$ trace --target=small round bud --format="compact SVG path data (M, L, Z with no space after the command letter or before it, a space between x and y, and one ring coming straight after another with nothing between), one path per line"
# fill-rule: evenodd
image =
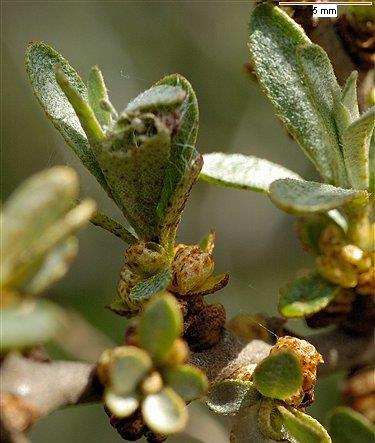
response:
M183 339L179 338L175 340L175 341L171 349L163 361L164 364L170 366L178 366L182 364L186 363L189 357L189 348L186 342Z
M135 244L130 246L126 251L125 256L125 262L131 271L145 277L151 276L157 273L163 269L167 263L167 257L164 248L157 243L140 241Z
M149 375L149 376L144 379L141 385L141 389L144 395L152 395L157 393L162 389L163 385L163 381L159 372L155 371Z

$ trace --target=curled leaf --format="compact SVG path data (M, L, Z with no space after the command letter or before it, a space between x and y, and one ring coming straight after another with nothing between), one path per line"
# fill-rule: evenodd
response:
M102 108L101 101L108 101L108 96L106 87L104 81L103 76L98 66L94 66L91 70L89 75L87 88L88 94L88 102L96 117L101 126L104 128L108 127L111 120L111 114L106 110Z

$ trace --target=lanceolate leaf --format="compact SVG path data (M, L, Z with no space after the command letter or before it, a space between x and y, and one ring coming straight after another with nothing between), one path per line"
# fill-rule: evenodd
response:
M348 78L342 92L341 100L343 105L347 108L351 116L352 121L353 121L359 118L359 112L357 94L357 83L358 73L357 71L353 71Z
M202 158L195 148L197 135L199 118L198 103L194 92L190 84L183 76L177 74L168 76L160 80L156 85L167 85L176 86L185 90L186 96L181 106L178 110L181 116L180 128L177 134L172 138L171 155L166 170L161 197L157 207L157 214L159 222L159 228L164 242L172 242L174 238L175 232L187 199L202 167Z
M349 408L345 407L337 407L331 414L329 421L329 429L334 443L373 443L375 439L375 429L372 423L369 422L364 416Z
M103 100L108 101L108 96L102 73L96 65L91 70L89 75L87 88L88 90L88 102L96 117L100 124L103 128L108 126L111 120L111 116L109 111L103 109L101 103Z
M305 317L313 314L325 308L335 297L341 288L328 282L317 274L312 274L296 280L284 288L280 290L279 311L284 317L291 318Z
M171 278L171 272L170 268L166 268L161 272L142 281L136 285L134 287L131 291L129 297L132 303L136 305L142 306L144 303L152 298L152 296L161 291L165 290L168 286L170 282Z
M141 316L138 330L139 340L142 347L146 350L157 360L161 360L167 355L176 339L182 331L182 317L180 309L175 298L168 294L163 294L149 303Z
M272 183L270 187L270 197L273 203L281 209L292 214L299 214L329 211L331 209L340 207L356 200L361 203L367 200L367 193L364 191L358 191L350 189L345 189L315 182L290 179L280 179Z
M283 423L288 433L293 440L292 441L307 443L331 443L331 439L322 425L316 420L304 413L292 408L287 408L283 406L279 406L278 408L282 415L283 419Z
M68 79L77 92L86 100L87 94L86 86L76 72L62 56L52 48L41 42L36 42L30 44L26 52L26 68L34 93L40 104L56 128L62 135L66 141L89 171L93 174L104 189L109 192L105 178L87 140L86 136L72 107L57 82L55 76L55 70L56 66L60 65Z
M331 148L329 152L333 175L335 179L335 184L342 186L347 186L347 180L343 157L339 146L339 142L334 115L334 111L335 101L341 96L341 91L336 79L332 66L328 57L324 50L320 46L313 44L307 44L297 48L297 60L299 64L308 88L311 100L322 118L322 124L324 124L328 135Z
M319 171L326 181L331 182L333 178L333 174L331 162L331 152L337 148L332 145L332 139L317 107L311 98L312 91L307 86L297 60L296 50L299 46L311 43L300 26L295 23L292 18L278 8L268 4L262 4L255 9L251 17L249 46L255 69L260 85L273 104L278 115L305 152L314 163Z
M375 124L375 106L374 106L348 127L344 133L343 140L343 150L346 166L352 187L356 189L368 189L369 187L370 174L369 167L369 151L371 139Z
M284 400L296 393L302 385L302 371L297 357L292 352L286 351L281 351L265 358L262 362L258 364L253 374L254 384L257 390L264 396L277 399Z
M183 430L187 421L187 412L185 402L169 387L162 389L159 393L152 395L148 395L145 399L142 405L142 415L148 427L153 431L160 434L172 434Z
M252 382L239 380L224 380L214 386L209 394L207 401L208 407L217 414L229 415L236 414L245 409L256 404L261 399L261 395Z
M102 212L97 211L93 216L90 221L95 225L100 227L120 238L125 242L129 244L136 243L137 239L133 234L120 224Z
M275 180L288 177L291 178L300 179L299 175L281 166L264 159L240 154L213 153L204 155L204 163L200 177L203 180L215 185L249 190L268 193L270 184Z

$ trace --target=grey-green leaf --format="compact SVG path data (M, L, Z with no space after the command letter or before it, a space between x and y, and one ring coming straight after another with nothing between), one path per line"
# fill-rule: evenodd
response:
M125 396L129 395L136 390L138 384L152 368L152 361L149 355L143 350L133 346L126 346L124 347L116 348L115 353L112 359L110 367L110 382L111 388L116 395Z
M296 24L292 18L278 8L268 4L261 4L253 11L250 24L250 34L249 47L256 73L261 87L273 104L277 115L284 123L306 154L313 162L326 181L330 182L334 179L331 162L331 153L333 149L331 137L314 102L311 98L311 92L306 84L297 59L296 51L297 47L311 43L300 26Z
M235 415L232 421L232 425L230 437L230 443L274 443L274 441L269 438L264 436L261 432L258 426L258 414L259 404L249 408L242 413Z
M172 389L167 387L162 389L159 393L147 396L143 402L142 407L142 415L148 427L155 433L169 435L183 430L187 421L187 409L184 401Z
M156 209L161 197L166 166L170 157L171 145L170 132L165 128L148 138L139 146L131 145L127 151L103 149L97 157L105 173L110 188L114 190L119 204L125 216L141 239L149 240L158 236L158 222L156 214Z
M331 209L340 207L349 203L357 202L362 203L366 201L368 197L367 193L363 191L341 188L322 183L298 180L290 179L279 179L272 183L270 187L270 197L273 203L281 209L292 214L299 214L319 212L325 212Z
M321 118L322 123L328 136L330 149L327 154L330 156L330 161L335 184L339 186L347 186L347 180L344 162L339 142L334 115L335 102L340 98L341 90L338 84L330 61L326 53L320 46L313 44L307 44L296 48L297 62L298 62L304 77L309 92L310 98Z
M253 374L254 385L261 394L267 397L284 400L293 395L298 391L302 384L302 372L300 364L296 355L288 351L280 351L267 357L257 365Z
M313 314L325 308L335 297L338 293L340 289L339 287L330 283L318 274L312 274L296 280L280 290L280 296L278 308L280 312L284 317L293 318L305 317Z
M207 401L208 407L217 414L229 415L236 414L245 409L257 403L260 399L261 395L252 382L239 380L225 380L215 385L210 392Z
M183 100L185 99L186 93L181 87L165 84L158 84L140 94L127 105L125 112L134 112L138 111L142 112L166 110L173 109L182 104Z
M139 306L140 306L152 298L152 296L161 291L165 290L168 286L172 277L170 268L166 268L159 273L152 276L142 281L134 286L131 291L129 295L131 302Z
M191 401L199 398L203 396L207 390L208 384L207 378L204 373L193 365L186 364L176 367L167 368L167 369L163 371L163 377L167 385L170 387L180 396L186 401Z
M1 309L2 327L1 352L6 352L12 349L22 349L45 343L53 338L58 332L62 324L63 312L54 304L45 300L37 301L25 301Z
M109 192L106 180L87 140L86 136L74 111L68 100L62 91L55 78L55 69L57 65L61 66L65 74L78 93L86 100L87 94L86 86L74 69L69 64L59 53L49 46L41 42L36 42L29 45L26 52L26 67L30 82L36 97L49 118L68 144L73 150L87 169L93 174L104 189Z
M202 180L215 185L268 193L270 184L277 179L286 178L293 178L298 179L302 178L298 174L293 172L282 166L260 158L238 154L211 153L203 156L204 162L200 177Z
M342 103L346 108L349 112L352 120L353 121L359 118L359 111L357 93L357 84L358 72L354 70L348 77L346 82L342 91L341 100Z
M91 219L91 223L104 229L118 237L122 239L126 244L132 244L136 242L137 238L129 231L123 226L119 223L100 211L96 211L96 212Z
M192 187L196 181L202 166L202 158L195 148L198 130L199 118L198 103L193 89L188 81L180 75L176 74L162 78L156 85L167 85L176 86L183 89L186 95L184 100L178 110L181 122L179 130L176 135L172 138L171 149L171 155L166 169L161 197L157 207L157 214L159 222L159 229L163 243L173 243L176 229L179 223L181 215Z
M375 429L372 423L359 413L347 407L337 407L331 414L329 420L329 429L332 437L333 443L373 443L375 440Z
M136 395L133 393L126 396L119 395L114 391L110 388L111 389L106 389L104 396L104 402L107 408L118 418L125 418L129 416L135 412L139 405L139 401Z
M108 101L108 97L107 90L104 81L103 76L98 66L94 66L91 70L89 76L87 86L88 102L96 117L102 127L105 128L110 124L111 119L111 115L109 111L104 109L101 105L102 100Z
M142 347L146 350L157 360L162 360L168 353L171 349L174 342L179 336L182 331L182 315L178 304L176 300L172 295L165 293L149 302L141 316L138 330L139 340Z
M293 408L281 406L279 406L278 409L282 415L283 419L283 423L292 441L307 443L331 443L331 439L329 435L322 425L318 421L304 413Z
M369 187L370 174L369 165L369 152L371 139L375 125L375 105L349 126L344 133L343 140L343 151L347 170L352 187L356 189L368 189Z

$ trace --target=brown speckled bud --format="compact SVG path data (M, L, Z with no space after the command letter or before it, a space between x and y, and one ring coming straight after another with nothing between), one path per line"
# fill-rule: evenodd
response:
M312 391L316 382L317 367L319 363L324 362L322 356L316 351L315 347L308 342L304 340L289 336L285 336L278 339L275 345L271 349L270 354L274 354L281 351L288 350L292 351L298 358L302 369L303 380L301 388L299 392L284 402L295 407L303 405L306 406L308 402L311 402L313 398L313 393Z
M342 390L344 403L365 416L372 422L375 423L375 368L371 367L360 369L349 375L344 382L343 391Z
M356 286L358 282L358 272L355 267L349 263L343 261L330 256L319 256L316 260L316 265L317 269L322 276L329 281L340 286L344 288L352 288Z
M167 259L165 251L163 247L157 243L141 241L128 247L125 253L125 262L131 271L144 277L148 277L157 273L163 269L167 263Z
M184 295L200 286L212 275L214 268L214 261L212 256L210 253L202 251L199 246L195 245L190 246L181 244L175 248L175 255L172 264L172 281L169 290L177 294Z
M161 443L165 441L168 437L168 436L160 434L157 434L153 432L147 428L145 432L144 433L145 439L146 437L147 442L152 443Z
M122 269L120 275L120 279L117 287L120 298L127 304L131 307L133 307L130 301L129 296L130 292L135 285L141 280L140 276L131 271L126 264Z
M197 352L210 348L219 342L222 336L223 329L226 322L226 315L224 307L220 304L215 304L206 306L196 314L192 314L187 320L188 326L184 334L184 338L187 342L191 350Z

